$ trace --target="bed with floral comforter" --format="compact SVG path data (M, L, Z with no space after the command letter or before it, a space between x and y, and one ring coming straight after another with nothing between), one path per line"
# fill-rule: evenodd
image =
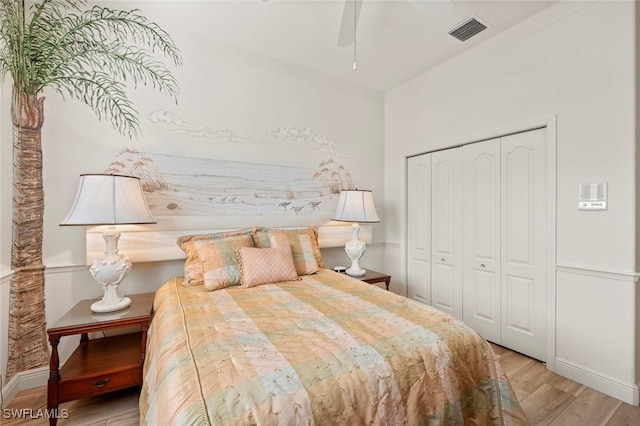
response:
M211 292L204 292L201 286L183 287L180 276L169 281L156 292L153 318L149 332L140 405L140 423L151 425L237 425L241 424L280 425L343 424L514 425L527 424L526 418L506 377L488 343L463 323L437 310L330 270L323 269L298 281L288 281L249 288L231 287Z

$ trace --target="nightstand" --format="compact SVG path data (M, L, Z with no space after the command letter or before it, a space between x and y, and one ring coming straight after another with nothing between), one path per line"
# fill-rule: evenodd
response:
M391 276L386 274L371 270L366 269L366 275L359 277L353 277L359 279L370 284L378 283L380 282L384 282L386 286L386 289L388 292L391 279Z
M141 385L146 348L147 331L150 322L154 293L130 295L131 305L123 310L107 313L93 313L90 308L94 300L81 300L47 331L51 345L50 374L48 385L47 407L51 416L49 425L55 425L57 421L59 404L65 402ZM59 366L59 357L57 348L62 336L81 335L79 345L61 368ZM87 334L128 327L139 327L140 331L132 333L93 339L88 338Z

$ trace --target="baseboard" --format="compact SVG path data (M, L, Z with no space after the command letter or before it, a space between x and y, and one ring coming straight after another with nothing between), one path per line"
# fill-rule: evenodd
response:
M0 409L3 409L10 404L10 403L19 391L19 376L17 375L7 382L7 384L1 389L2 399Z
M49 375L49 367L41 367L34 369L17 373L2 389L2 408L6 407L13 399L19 391L30 389L46 385Z
M618 379L574 363L564 359L556 358L556 373L603 393L627 403L636 406L640 405L638 384L624 382Z

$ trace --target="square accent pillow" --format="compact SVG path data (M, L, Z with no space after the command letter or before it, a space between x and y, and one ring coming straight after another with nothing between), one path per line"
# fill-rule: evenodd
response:
M194 240L193 243L197 252L202 265L204 285L204 291L212 291L240 284L241 275L238 266L236 253L239 248L244 247L253 247L253 241L251 235L240 235L219 239L206 239Z
M291 246L293 261L298 275L306 275L316 273L319 269L311 239L307 233L297 233L277 231L269 231L268 234L271 247L282 247L287 245Z
M238 261L240 266L241 280L241 288L248 288L264 284L293 280L298 280L299 278L294 265L290 246L268 248L241 247L237 251Z
M257 227L253 229L252 234L255 246L259 248L266 248L271 247L268 233L271 231L276 231L296 234L304 234L308 235L311 241L311 245L319 268L325 268L319 246L317 236L317 230L314 228L289 229L273 228L259 228Z
M184 267L184 275L183 286L193 286L203 284L203 279L202 264L198 256L198 254L193 242L200 240L212 240L224 238L232 236L251 234L252 230L239 230L235 231L221 232L216 233L188 235L182 236L177 239L177 244L186 255L186 259Z

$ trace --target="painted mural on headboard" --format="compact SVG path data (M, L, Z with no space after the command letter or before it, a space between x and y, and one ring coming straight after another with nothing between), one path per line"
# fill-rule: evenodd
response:
M252 216L259 215L280 216L284 215L301 216L317 215L328 218L333 213L341 190L355 188L350 172L332 156L345 156L339 152L340 144L309 128L283 127L274 130L266 135L272 142L256 142L252 138L241 136L230 130L212 130L208 128L199 128L179 118L176 114L165 111L155 111L148 116L151 123L166 124L174 132L191 136L216 139L224 143L256 144L264 146L255 149L273 149L278 140L286 139L309 144L310 151L322 152L325 157L317 156L318 163L315 169L285 165L262 164L221 159L201 158L144 152L129 147L120 151L106 169L106 173L128 174L141 178L148 204L154 216Z

